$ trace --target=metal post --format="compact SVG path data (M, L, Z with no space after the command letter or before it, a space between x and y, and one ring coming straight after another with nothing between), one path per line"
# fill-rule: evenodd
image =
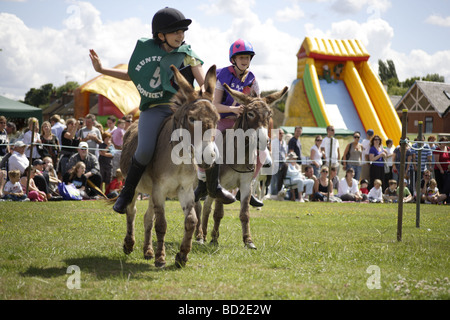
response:
M406 143L407 117L407 110L403 108L402 113L402 133L400 145L401 145L400 171L399 174L399 191L398 210L397 233L397 241L402 241L402 230L403 208L404 186L405 169L406 153Z
M330 193L329 188L330 180L332 160L333 148L333 142L334 138L332 136L330 139L330 151L328 175L328 179L327 194L327 202L331 201L330 200ZM332 186L334 185L331 182ZM332 189L333 191L333 188Z
M419 120L418 125L418 148L419 146L418 155L418 168L416 176L416 227L420 229L420 211L421 189L421 167L422 163L421 159L422 153L422 148L424 145L423 141L422 143L423 138L422 131L423 126L423 122Z
M33 120L32 126L31 141L30 150L29 163L27 175L27 178L26 193L28 197L29 188L29 184L31 172L32 163L33 159L33 152L34 142L35 128L36 124Z

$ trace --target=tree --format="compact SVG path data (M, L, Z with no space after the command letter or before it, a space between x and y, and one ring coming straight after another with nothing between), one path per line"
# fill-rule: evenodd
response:
M47 84L43 85L39 88L40 89L32 88L26 93L24 102L31 105L38 107L39 107L48 103L51 93L54 89L54 88L53 84L49 83Z
M390 79L395 79L398 83L398 79L394 63L392 60L387 60L385 64L382 60L378 60L379 72L379 76L383 84L388 84L388 83Z

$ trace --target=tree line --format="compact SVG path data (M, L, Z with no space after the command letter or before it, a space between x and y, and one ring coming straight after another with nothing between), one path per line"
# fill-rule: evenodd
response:
M444 76L442 76L436 73L434 74L428 74L424 77L417 76L409 78L402 82L398 78L396 71L394 62L391 60L387 60L384 63L382 60L378 60L378 71L381 82L388 87L387 91L389 95L398 95L403 96L412 85L418 80L424 81L441 82L445 82Z

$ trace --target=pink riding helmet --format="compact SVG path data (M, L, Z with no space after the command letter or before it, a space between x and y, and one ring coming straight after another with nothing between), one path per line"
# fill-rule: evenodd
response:
M229 50L229 58L231 63L233 63L232 58L236 55L243 54L247 54L251 56L252 59L255 54L253 47L250 42L247 41L242 39L237 39L231 46Z

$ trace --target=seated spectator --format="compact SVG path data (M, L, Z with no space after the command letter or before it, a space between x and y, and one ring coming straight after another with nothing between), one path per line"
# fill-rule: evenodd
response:
M23 192L22 187L20 183L20 171L18 170L13 170L8 172L9 179L6 183L4 187L3 193L4 193L3 199L5 200L20 201L24 201L27 199L27 195Z
M374 185L370 190L368 195L369 201L369 202L376 203L382 203L383 201L383 199L382 194L383 196L382 189L382 183L380 179L375 179L374 181Z
M292 184L297 186L298 194L298 202L304 202L303 196L303 192L305 192L305 196L309 197L313 193L314 180L308 179L300 172L299 167L296 162L297 160L297 155L291 151L287 156L288 166L286 174L286 178L290 179Z
M425 203L438 204L442 204L443 202L447 197L445 194L440 194L439 190L437 187L437 183L435 179L431 179L430 182L429 186L427 189L427 197Z
M88 144L85 142L80 142L77 153L71 156L68 162L68 167L71 168L75 166L79 161L84 162L85 166L85 174L86 178L92 182L97 188L101 189L102 179L100 173L100 168L98 160L96 156L88 151ZM88 183L86 192L90 197L94 197L97 194L94 188L91 188ZM64 182L66 182L68 178L68 173L66 173L63 179Z
M314 185L313 190L314 194L313 199L313 201L325 201L327 198L328 194L332 195L333 193L333 187L331 182L332 181L328 179L328 176L329 170L327 166L323 166L321 169L319 178L317 180Z
M361 194L369 195L367 194L369 194L368 185L369 184L367 179L362 179L360 183L360 190Z
M424 203L426 201L427 195L427 190L429 186L429 184L431 180L431 171L427 169L423 172L421 183L420 195L420 199L421 203Z
M39 190L37 186L35 184L34 179L36 175L36 169L32 167L27 167L24 172L20 180L21 185L24 192L26 192L27 188L27 183L28 185L28 195L27 193L28 198L32 201L45 202L47 201L47 196L44 191ZM30 171L30 177L28 181L28 178L28 171Z
M87 187L87 179L85 173L86 168L85 163L80 161L75 164L70 170L69 168L67 180L65 181L66 185L72 183L80 192L81 197L86 200L91 198L87 193L86 191Z
M59 195L58 192L58 184L62 182L59 179L55 169L53 165L53 162L51 157L48 156L43 159L44 165L44 171L48 173L49 181L49 187L53 194L55 195Z
M405 183L403 195L403 202L406 203L411 203L415 202L415 199L410 191L406 185L407 184L407 180L405 178ZM397 196L398 198L399 194L400 187L397 187Z
M393 179L390 179L388 183L389 183L389 185L385 190L383 195L383 199L385 203L397 203L398 201L397 185L397 181Z
M124 178L121 169L117 169L114 178L109 185L109 187L106 191L105 194L106 194L108 198L114 198L118 196L123 187L124 183Z
M358 189L358 181L354 177L355 173L353 167L346 170L345 177L341 179L338 190L337 197L344 201L357 201L366 200L367 196L362 194Z

